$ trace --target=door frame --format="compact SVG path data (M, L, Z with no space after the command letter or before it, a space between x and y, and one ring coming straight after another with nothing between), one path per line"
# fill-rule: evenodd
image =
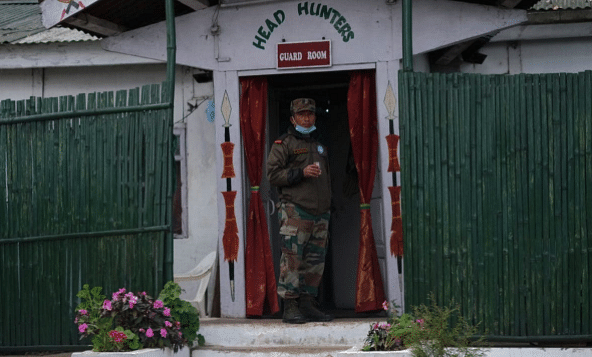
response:
M382 190L381 195L383 199L379 203L381 214L373 218L373 223L381 225L380 234L374 234L381 267L387 300L391 301L404 308L402 276L397 270L397 258L388 253L388 246L392 216L392 208L388 186L393 185L393 176L399 177L399 173L392 174L386 170L389 160L389 149L385 138L389 133L389 127L394 127L395 135L399 133L398 115L392 116L383 102L386 94L390 89L397 98L397 73L400 67L399 61L384 62L338 65L326 68L309 68L286 70L271 69L235 71L214 71L214 88L216 108L216 127L220 129L216 131L216 144L217 175L224 170L224 156L219 146L229 138L235 144L232 159L236 176L230 179L218 178L218 192L225 192L230 188L237 193L234 208L239 240L238 258L234 265L234 281L230 280L230 264L224 260L224 254L222 240L226 222L227 209L222 194L218 196L218 233L220 268L220 304L222 317L246 317L245 292L244 248L248 205L248 190L239 120L240 77L257 76L268 76L284 74L316 73L376 69L377 106L379 138L378 169L382 186L374 190ZM398 114L398 102L396 111ZM230 292L234 287L234 293Z

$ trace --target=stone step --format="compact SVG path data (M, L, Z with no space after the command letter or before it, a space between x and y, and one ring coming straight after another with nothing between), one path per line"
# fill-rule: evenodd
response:
M311 347L305 346L292 346L270 347L239 347L213 346L209 346L201 347L192 351L192 357L338 357L339 354L350 349L348 346L315 346Z
M337 319L331 322L296 325L282 323L280 319L238 319L202 318L200 325L200 333L205 337L206 346L197 348L192 351L191 357L388 357L412 357L411 351L361 352L361 348L372 323L386 320L380 317ZM486 357L592 357L592 348L543 348L531 347L521 348L505 346L488 348L484 351Z
M339 319L329 322L316 322L297 325L282 323L280 319L227 319L205 318L200 321L200 333L204 336L207 346L217 346L217 348L259 348L282 347L304 347L308 348L323 347L351 347L362 344L370 328L371 324L376 322L377 318L347 319Z

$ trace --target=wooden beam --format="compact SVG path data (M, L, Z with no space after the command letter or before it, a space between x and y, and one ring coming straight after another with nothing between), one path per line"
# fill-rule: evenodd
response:
M209 6L210 2L209 0L176 0L179 2L193 9L194 10L200 10L205 8Z
M64 22L73 26L79 28L104 36L111 36L119 34L127 30L122 26L106 20L98 18L94 16L84 13L79 13L64 19Z
M514 8L522 1L520 0L502 0L500 4L502 7L509 8Z
M469 47L474 41L470 40L471 41L466 41L452 46L446 49L443 54L436 59L434 61L435 64L440 66L447 65L450 63Z

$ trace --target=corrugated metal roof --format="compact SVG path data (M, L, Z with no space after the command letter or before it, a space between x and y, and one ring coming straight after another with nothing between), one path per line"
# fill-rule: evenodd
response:
M41 10L36 1L0 1L0 43L11 42L22 38L45 30L41 22Z
M54 28L28 36L12 43L17 44L48 43L55 42L65 42L86 41L99 40L99 38L78 30L60 27L54 27Z
M571 9L585 9L592 8L592 0L541 0L532 7L532 10L548 10Z
M97 40L98 38L84 33L80 31L62 28L57 28L49 30L42 25L41 10L37 0L0 0L0 43L32 43L63 42Z

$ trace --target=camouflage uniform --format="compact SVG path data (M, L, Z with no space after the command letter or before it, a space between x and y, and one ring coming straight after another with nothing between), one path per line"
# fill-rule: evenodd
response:
M328 228L330 215L329 211L319 216L309 214L294 204L282 201L278 214L280 221L280 230L282 255L280 261L280 273L278 285L278 294L283 298L298 298L302 292L316 297L324 269L326 251L328 240Z
M326 147L317 142L315 138L316 133L302 134L290 126L287 133L276 140L270 151L267 163L267 175L270 183L278 188L281 203L279 213L282 256L280 260L280 275L278 285L278 294L285 299L296 299L303 293L316 297L324 269L328 238L331 198L331 184ZM305 178L303 172L305 166L318 162L322 172L319 177ZM300 104L297 99L294 103L302 108L295 108L294 112L302 109L314 111L314 100L302 99Z

